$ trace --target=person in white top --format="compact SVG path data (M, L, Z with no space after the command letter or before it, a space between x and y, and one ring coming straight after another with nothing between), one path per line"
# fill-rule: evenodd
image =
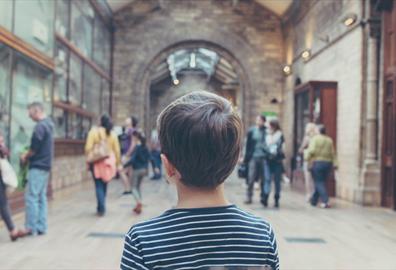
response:
M275 207L277 208L279 207L279 203L281 188L281 183L282 175L284 171L283 162L284 157L285 159L284 148L284 137L280 127L279 121L275 119L270 121L269 126L269 131L266 136L267 154L267 158L269 169L269 176L265 180L264 189L267 196L270 194L271 189L271 185L272 179L274 179L275 185L275 195L274 193Z
M314 136L318 134L318 130L317 125L311 122L308 122L305 128L305 134L303 140L299 149L299 154L303 155L305 150L307 149L311 140ZM307 161L304 161L303 166L304 177L305 187L306 199L309 203L309 201L313 192L313 181L312 176L309 170L309 165Z

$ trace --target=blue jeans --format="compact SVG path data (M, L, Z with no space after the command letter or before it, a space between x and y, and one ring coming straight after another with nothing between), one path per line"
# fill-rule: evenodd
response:
M311 171L312 177L314 180L315 190L311 198L311 204L315 206L318 202L319 198L320 198L322 202L327 204L329 199L328 196L326 189L326 185L327 179L331 171L333 166L331 162L321 161L315 161L313 164Z
M45 233L48 227L47 222L47 188L49 175L49 171L41 170L42 169L30 168L28 174L28 178L27 187L25 193L26 215L26 219L25 223L26 229L30 230L34 234L41 233Z
M152 165L154 173L154 177L159 178L161 177L162 173L161 165L162 165L161 159L160 154L161 156L161 152L157 150L152 150L151 153L151 157ZM155 172L155 169L158 169L158 173Z
M272 178L273 180L274 178L275 188L275 193L274 197L276 201L279 200L280 196L281 188L281 181L283 170L283 166L282 162L269 160L268 163L269 174L267 176L264 183L264 191L267 197L268 197L271 191Z
M260 180L261 194L260 193L261 200L265 200L266 193L265 178L266 180L269 176L269 170L267 161L263 158L255 159L253 157L253 159L249 161L247 184L248 185L247 192L247 200L251 200L253 196L253 190L255 181L258 179Z
M106 209L105 208L105 202L107 190L107 183L104 182L100 179L96 179L96 178L94 179L95 183L95 187L97 202L97 212L100 214L104 214Z

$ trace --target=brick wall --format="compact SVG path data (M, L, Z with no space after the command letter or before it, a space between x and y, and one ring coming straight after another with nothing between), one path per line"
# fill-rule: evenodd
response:
M282 37L279 18L252 0L241 1L221 0L174 0L170 1L146 0L138 0L114 14L115 28L114 75L114 115L117 122L121 122L124 118L132 113L138 115L143 119L146 113L150 111L149 84L147 80L147 74L156 64L156 59L176 46L199 44L206 45L218 52L222 52L228 56L228 61L235 66L243 87L243 116L248 126L254 121L254 117L257 113L268 110L280 111L278 106L270 106L269 101L276 96L280 100L283 80L281 72L282 56Z

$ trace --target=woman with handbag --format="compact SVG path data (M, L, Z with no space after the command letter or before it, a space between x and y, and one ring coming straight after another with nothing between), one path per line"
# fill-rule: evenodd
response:
M275 192L274 196L275 206L277 208L279 207L279 203L281 188L281 183L282 177L284 170L283 164L283 160L285 156L283 148L284 142L284 137L279 124L278 120L275 119L270 121L269 126L269 131L266 136L267 152L267 157L269 170L269 174L267 179L265 179L265 190L268 198L271 189L271 185L272 179L274 179L275 187Z
M104 114L100 119L100 127L93 127L90 131L88 135L85 147L85 151L88 163L94 179L97 202L97 215L101 217L105 215L105 202L107 190L107 183L114 178L121 163L120 147L117 135L112 130L113 126L111 118Z
M7 198L6 189L7 188L3 180L3 174L4 173L0 172L0 213L3 220L6 225L9 232L10 240L14 241L18 240L16 239L23 236L21 231L17 229L13 223ZM0 132L0 158L3 159L7 159L9 155L9 151L5 145L3 136Z

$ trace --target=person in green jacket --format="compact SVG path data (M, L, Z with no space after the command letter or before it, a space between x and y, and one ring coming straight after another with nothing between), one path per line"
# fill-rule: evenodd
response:
M308 148L305 150L304 155L305 160L311 164L311 173L314 180L315 189L313 194L310 200L311 206L316 206L318 203L319 197L322 202L320 206L323 208L330 208L328 195L326 189L326 182L330 173L333 168L337 168L337 161L333 141L330 137L326 135L326 128L322 125L318 127L319 131L319 134L313 137L310 142Z

